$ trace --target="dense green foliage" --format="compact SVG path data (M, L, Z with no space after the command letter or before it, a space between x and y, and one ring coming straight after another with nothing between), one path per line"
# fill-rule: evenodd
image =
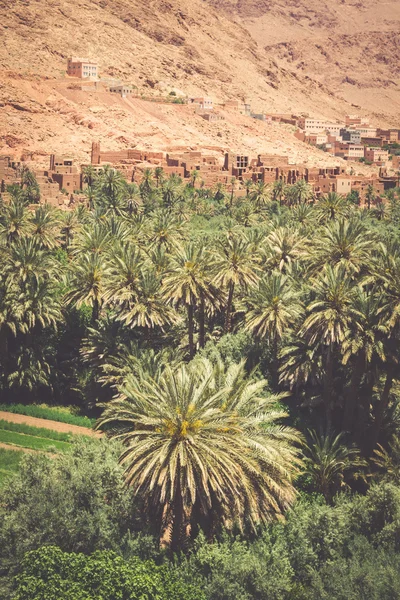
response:
M140 511L134 504L130 490L122 485L122 469L117 465L118 447L106 441L86 440L74 444L72 455L61 455L57 462L41 456L28 456L11 484L0 493L0 533L1 563L18 576L13 585L19 598L51 599L69 594L70 600L98 597L100 581L110 593L109 598L131 598L136 596L120 595L124 585L158 585L162 579L167 600L186 598L216 600L271 600L364 599L397 598L400 592L399 568L400 564L400 486L388 481L373 484L365 495L341 495L329 506L320 498L301 498L287 515L286 522L267 525L250 541L239 537L223 535L211 544L200 534L187 557L180 555L171 562L151 537L142 530ZM3 598L12 592L3 579ZM116 553L104 552L105 547Z
M119 436L121 445L105 439L74 442L70 451L55 460L43 455L24 457L19 471L4 484L0 499L0 557L4 564L4 597L9 597L12 574L20 572L18 595L42 593L45 570L60 561L65 567L65 588L54 592L88 599L97 593L96 582L75 580L70 565L86 563L88 573L95 573L99 563L116 564L128 583L138 568L149 585L157 585L158 567L173 569L173 587L195 582L197 592L209 600L391 599L399 597L399 490L400 232L400 190L388 190L383 199L368 187L364 210L356 193L345 198L332 192L316 200L304 180L292 186L247 182L245 196L235 197L236 181L228 194L220 184L213 191L203 188L197 170L187 186L176 175L166 179L162 170L145 171L141 185L127 184L119 173L107 167L99 175L89 166L85 171L87 204L65 214L45 205L28 211L27 204L36 201L35 183L25 170L23 188L11 188L12 203L0 207L0 400L10 409L51 418L52 409L39 409L35 403L74 406L82 414L97 418L108 436ZM58 411L57 420L72 422L79 417ZM285 511L286 523L269 523L269 518ZM2 435L41 439L2 429ZM158 546L159 539L169 547L169 558ZM171 556L171 547L184 549L186 554ZM295 502L295 489L310 495ZM153 570L148 581L149 558L158 565ZM393 481L374 483L378 475ZM23 562L26 551L37 552Z
M55 547L45 547L39 551L27 553L22 564L22 573L16 578L17 588L15 600L72 600L110 600L114 599L127 600L205 600L204 594L193 586L179 581L172 569L157 566L151 561L142 561L136 558L126 561L110 551L97 552L88 557L83 554L63 554L61 550Z

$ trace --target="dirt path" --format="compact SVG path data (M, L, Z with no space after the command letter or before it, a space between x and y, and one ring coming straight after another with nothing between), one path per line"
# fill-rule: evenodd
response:
M95 437L99 437L101 434L89 428L64 423L51 420L44 419L18 414L2 411L0 411L0 420L21 424L26 424L32 426L49 429L55 431L65 433L69 433L77 435L83 435Z

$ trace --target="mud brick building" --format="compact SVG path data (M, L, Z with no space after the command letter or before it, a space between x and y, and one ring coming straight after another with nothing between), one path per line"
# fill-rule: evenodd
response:
M98 78L98 64L96 61L92 61L86 58L72 57L68 58L67 67L67 74L70 76L80 78Z
M111 93L115 93L120 95L122 97L130 96L133 92L133 90L131 86L121 84L119 85L110 86L109 90Z

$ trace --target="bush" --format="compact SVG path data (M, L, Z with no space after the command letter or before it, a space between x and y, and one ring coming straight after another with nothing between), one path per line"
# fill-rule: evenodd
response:
M13 568L23 557L26 552L36 549L45 544L58 545L63 551L88 553L103 549L119 549L139 526L139 516L130 489L124 485L123 472L117 461L121 450L120 445L105 440L89 439L72 442L70 452L53 459L42 454L28 455L23 458L19 470L0 490L0 563L7 568Z
M141 561L138 557L127 561L111 551L97 552L90 556L64 553L57 547L45 547L27 554L22 563L21 572L16 578L16 589L15 600L107 600L205 600L204 595L193 587L180 581L172 570L158 567L151 561Z

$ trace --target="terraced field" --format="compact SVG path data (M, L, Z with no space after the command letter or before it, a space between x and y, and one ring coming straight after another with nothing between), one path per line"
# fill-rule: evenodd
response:
M0 410L0 485L4 484L7 480L18 468L24 453L29 452L44 452L49 453L53 456L60 452L68 451L71 443L76 435L97 435L91 428L77 425L76 421L90 425L90 419L70 415L63 410L51 409L43 409L39 407L24 407L20 404L9 407L0 406L1 410L10 408L11 412ZM21 414L17 411L25 412L29 414ZM31 416L33 413L39 416Z

